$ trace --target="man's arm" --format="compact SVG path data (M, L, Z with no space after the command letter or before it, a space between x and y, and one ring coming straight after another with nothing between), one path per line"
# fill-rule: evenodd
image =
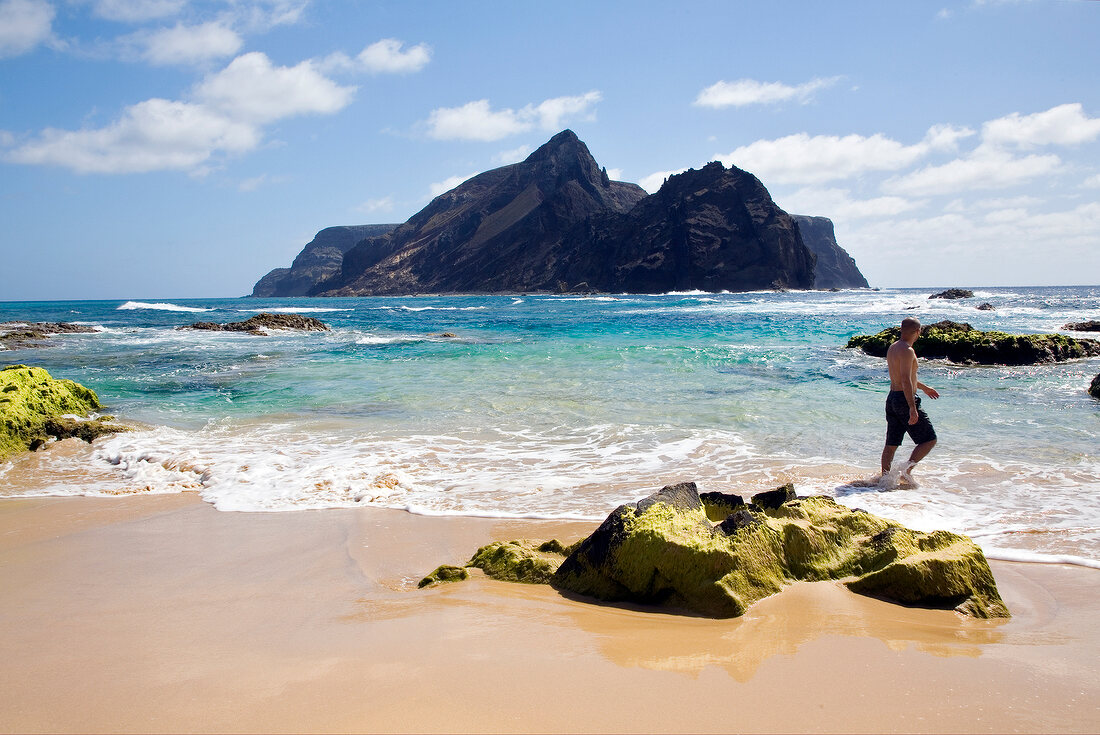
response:
M916 396L916 390L920 383L916 380L917 366L917 360L915 350L910 346L906 352L905 358L908 363L907 369L903 371L902 389L909 407L909 425L915 424L919 421L918 411L915 400Z
M937 399L939 397L939 393L935 389L928 386L918 381L915 386L921 390L929 397L933 399Z

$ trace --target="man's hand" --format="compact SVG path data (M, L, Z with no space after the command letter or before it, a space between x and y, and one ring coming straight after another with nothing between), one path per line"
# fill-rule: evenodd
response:
M938 399L939 393L933 388L920 384L919 386L922 391L929 397L933 399ZM912 421L909 423L913 423Z
M914 425L918 422L919 418L919 414L918 409L910 407L908 425Z

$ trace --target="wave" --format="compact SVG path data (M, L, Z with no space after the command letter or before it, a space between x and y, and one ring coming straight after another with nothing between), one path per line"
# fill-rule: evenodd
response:
M121 311L142 309L181 312L208 312L215 310L211 308L204 308L184 306L175 304L160 302L150 302L128 301L116 308Z
M354 308L305 307L269 307L267 308L245 309L238 309L237 311L243 313L314 313L337 312L347 312L354 311Z

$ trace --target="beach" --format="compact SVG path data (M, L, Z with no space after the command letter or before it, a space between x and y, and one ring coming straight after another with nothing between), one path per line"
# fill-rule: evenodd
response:
M1014 618L1004 621L972 620L949 611L908 608L852 594L836 583L799 583L756 605L741 619L713 620L567 598L547 586L511 584L476 575L466 582L420 590L415 582L441 562L462 563L484 542L522 537L573 540L589 533L594 523L421 516L378 508L266 513L219 512L190 493L152 497L3 499L0 503L0 729L9 732L334 731L519 731L1094 732L1100 724L1100 613L1096 611L1100 574L1093 569L1055 564L992 562L993 572Z

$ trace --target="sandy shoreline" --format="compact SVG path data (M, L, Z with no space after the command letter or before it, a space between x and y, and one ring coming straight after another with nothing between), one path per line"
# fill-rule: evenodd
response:
M993 562L993 570L1014 618L1009 621L969 621L951 612L909 609L857 596L832 583L800 584L757 605L740 620L713 621L588 603L565 598L548 587L507 584L481 577L431 590L416 590L416 580L442 562L463 562L481 543L515 537L578 539L594 526L584 523L424 517L372 509L239 514L218 512L191 494L142 497L3 499L0 507L0 731L729 731L1086 732L1100 730L1100 572L1079 567Z

